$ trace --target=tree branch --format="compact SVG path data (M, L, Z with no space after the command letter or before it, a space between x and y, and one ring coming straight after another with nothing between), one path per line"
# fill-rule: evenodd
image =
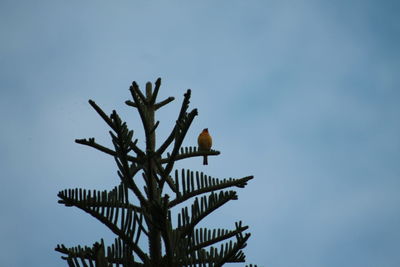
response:
M248 176L238 179L234 179L226 181L222 181L221 183L213 185L209 185L190 192L186 192L182 195L169 202L169 207L173 207L195 196L197 196L206 193L224 189L226 188L235 186L240 187L244 187L245 184L247 184L247 181L253 179L253 176Z
M96 143L94 138L89 138L89 140L85 139L75 139L75 142L79 144L86 145L92 147L96 149L112 156L116 156L116 152L115 151ZM135 157L131 156L128 155L127 157L130 162L133 162L137 163L138 161L139 160Z
M161 78L158 78L155 83L155 87L153 91L152 96L149 102L151 104L149 105L154 105L155 101L157 97L158 93L161 83Z
M68 206L73 206L77 207L93 216L104 224L113 232L124 240L133 250L141 259L146 264L149 260L147 255L133 242L129 236L124 233L122 229L118 228L114 223L110 221L103 215L95 210L93 210L89 208L85 205L81 203L80 203L72 198L69 198L63 194L59 194L59 197L68 203L69 202Z
M143 102L146 106L148 104L146 98L143 94L139 88L139 87L135 81L134 81L130 87L130 90L133 98L135 99L134 95L136 93L138 96L140 101L135 101L138 106L141 100L142 104Z
M174 147L169 158L169 161L166 166L163 174L162 175L163 179L168 179L165 177L168 177L174 165L175 159L178 153L183 141L188 129L190 126L194 118L197 114L197 109L193 109L187 116L185 121L182 121L183 125L182 125L177 121L176 129L177 127L177 130L179 126L180 130L180 131L176 133Z
M176 98L173 97L168 97L168 98L158 103L154 104L154 109L157 110L165 105L166 105L171 102Z
M203 150L197 150L197 148L195 147L189 147L189 151L188 152L187 148L186 146L184 151L182 147L180 153L176 155L175 160L176 161L188 158L195 157L205 156L206 155L215 156L220 154L220 151L214 150L205 151ZM160 163L164 164L168 162L170 158L171 157L167 157L160 160Z
M189 106L190 101L191 91L189 88L186 93L184 95L184 100L183 100L180 112L178 116L177 122L174 127L167 139L164 142L159 148L156 153L159 155L162 155L168 146L171 144L175 137L177 128L178 126L178 122L181 122L184 117Z
M244 226L236 229L235 230L227 231L227 233L217 236L207 240L203 240L203 242L200 242L195 245L188 250L188 253L195 251L214 244L230 238L235 236L239 233L243 232L249 228L248 226ZM205 231L209 231L211 230L205 229L203 230ZM196 229L196 233L198 233L197 231ZM206 236L207 235L203 236L206 237Z

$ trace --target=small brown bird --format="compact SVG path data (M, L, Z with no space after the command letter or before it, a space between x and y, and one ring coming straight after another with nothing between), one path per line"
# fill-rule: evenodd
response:
M208 151L211 149L212 143L212 139L208 131L208 128L205 128L200 134L198 138L198 146L200 151ZM206 154L203 159L203 165L208 165L208 162Z

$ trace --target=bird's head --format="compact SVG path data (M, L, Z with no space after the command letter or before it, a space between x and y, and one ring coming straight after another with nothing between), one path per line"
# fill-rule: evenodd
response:
M206 128L204 129L203 130L204 133L208 133L208 128Z

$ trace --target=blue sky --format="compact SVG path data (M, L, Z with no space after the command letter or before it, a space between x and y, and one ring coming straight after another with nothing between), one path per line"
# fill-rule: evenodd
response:
M255 175L255 179L244 189L239 191L239 200L228 204L204 224L231 228L237 219L249 225L252 236L245 251L248 262L270 267L317 267L400 266L400 228L400 129L399 125L400 47L399 1L112 1L1 1L0 5L0 110L1 114L0 149L1 187L0 257L4 266L67 266L53 249L57 243L89 245L103 237L108 241L113 237L104 226L79 210L58 205L56 193L62 189L79 187L108 190L118 182L113 158L73 142L77 138L95 137L101 143L110 146L108 128L86 101L93 98L108 114L115 108L141 138L142 134L138 115L123 103L130 95L128 89L133 79L143 86L161 76L163 80L159 98L173 96L177 99L157 115L161 121L158 137L161 142L173 125L186 89L192 88L191 107L200 109L185 143L194 146L201 128L208 127L214 139L214 146L222 155L210 159L207 167L201 166L201 159L192 159L179 163L177 167L191 168L219 178Z

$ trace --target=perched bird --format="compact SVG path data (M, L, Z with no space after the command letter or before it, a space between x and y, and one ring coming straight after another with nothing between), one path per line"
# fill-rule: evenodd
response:
M208 131L208 128L205 128L200 134L198 138L198 146L200 151L208 151L211 149L212 143L212 139ZM205 155L203 159L203 165L208 165L207 155Z

